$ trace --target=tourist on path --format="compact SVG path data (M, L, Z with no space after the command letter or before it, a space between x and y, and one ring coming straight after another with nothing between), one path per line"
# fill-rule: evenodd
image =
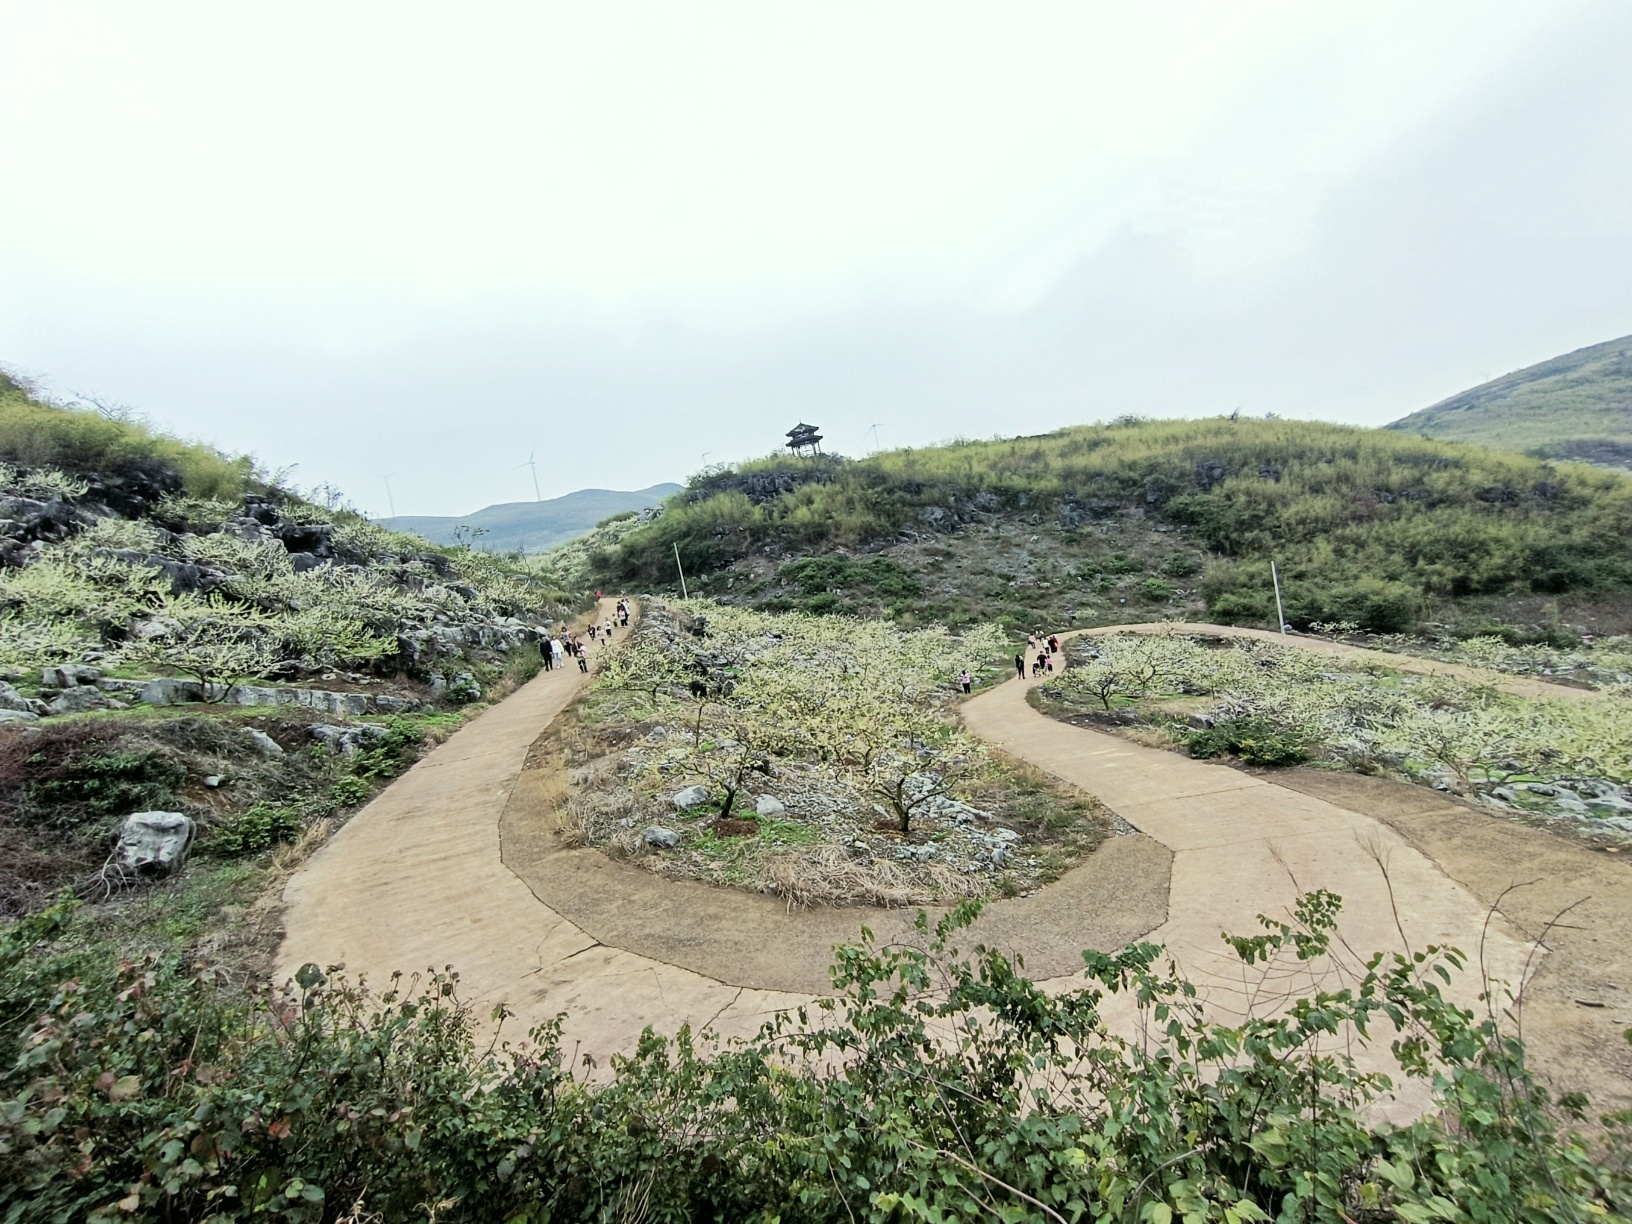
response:
M1023 654L1017 653L1014 660L1017 670L1018 677L1023 680L1026 676L1026 668L1025 659Z
M966 695L971 694L972 680L970 673L965 669L961 673L957 680L960 685L963 693Z

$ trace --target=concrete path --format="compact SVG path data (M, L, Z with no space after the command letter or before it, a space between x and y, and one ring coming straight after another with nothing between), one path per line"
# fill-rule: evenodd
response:
M1432 944L1456 946L1466 953L1473 971L1460 977L1452 994L1466 1006L1476 1006L1480 958L1493 980L1519 984L1525 969L1529 942L1392 829L1372 818L1225 765L1192 759L1051 719L1028 705L1027 691L1036 681L1009 681L963 703L964 722L973 734L1089 792L1174 853L1168 920L1148 937L1165 946L1183 972L1200 987L1217 1018L1261 1012L1285 994L1306 992L1318 983L1306 974L1269 975L1244 968L1220 934L1259 934L1258 914L1286 920L1299 893L1327 888L1344 898L1339 930L1349 973L1374 951L1420 950ZM1395 1112L1407 1115L1427 1102L1420 1092L1400 1097ZM1391 1070L1385 1040L1365 1060L1377 1069ZM1332 987L1347 976L1340 968L1317 984ZM1220 632L1215 626L1183 626L1182 631Z
M569 658L567 668L541 674L509 698L482 713L405 773L343 827L288 883L276 978L285 981L302 963L342 964L383 990L392 971L412 972L452 965L461 976L461 991L482 1017L501 1000L516 1014L505 1030L517 1037L561 1011L568 1012L566 1050L579 1046L599 1059L614 1051L631 1049L646 1024L670 1033L684 1023L711 1024L724 1035L751 1034L772 1012L803 1000L799 996L727 985L698 973L606 946L546 906L501 861L500 820L533 741L581 688L585 679ZM604 647L590 646L592 662Z
M815 972L849 923L894 921L877 911L787 916L777 901L660 879L589 851L551 851L536 821L518 825L515 806L529 802L524 769L529 747L578 691L584 678L571 667L541 676L470 723L395 782L319 851L286 885L285 937L277 960L280 980L305 962L343 963L381 988L390 972L453 964L481 1014L501 1000L517 1015L508 1030L515 1035L559 1012L567 1012L567 1042L597 1056L631 1048L643 1027L712 1026L724 1036L749 1034L774 1011L807 1001L822 985ZM1528 948L1499 916L1487 924L1485 906L1388 827L1364 815L1228 767L1189 759L1048 719L1026 704L1027 683L1013 679L962 704L963 717L975 735L1091 793L1173 853L1166 921L1150 933L1226 1013L1270 1006L1282 991L1304 991L1312 982L1244 973L1219 932L1255 933L1260 912L1284 917L1299 890L1329 888L1344 896L1343 936L1357 955L1398 947L1450 942L1483 959L1494 977L1518 982ZM1072 888L1068 878L1042 894L993 906L994 926L1017 940L1072 944L1072 958L1045 955L1032 971L1062 987L1077 981L1075 948L1116 946L1143 933L1102 921L1115 900L1115 885ZM1150 862L1134 857L1129 863L1128 898L1148 885ZM1394 884L1392 900L1377 861L1381 857Z

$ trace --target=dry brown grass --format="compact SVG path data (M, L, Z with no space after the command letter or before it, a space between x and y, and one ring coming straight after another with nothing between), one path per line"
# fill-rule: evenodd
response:
M782 897L790 909L823 906L867 905L887 908L930 903L945 903L982 895L975 879L936 863L902 864L883 859L858 859L845 847L828 844L810 847L798 853L777 856L765 862L762 889Z

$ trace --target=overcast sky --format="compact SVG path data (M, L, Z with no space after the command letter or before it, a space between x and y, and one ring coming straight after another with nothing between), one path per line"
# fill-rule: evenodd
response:
M586 486L635 488L771 449L796 420L816 421L845 454L889 446L1046 429L1123 414L1200 415L1235 409L1380 424L1494 375L1632 328L1632 4L1601 2L986 4L442 4L0 3L0 360L64 396L80 392L134 405L159 425L342 487L365 510L406 513L455 514L533 494L524 462L535 445L546 497Z

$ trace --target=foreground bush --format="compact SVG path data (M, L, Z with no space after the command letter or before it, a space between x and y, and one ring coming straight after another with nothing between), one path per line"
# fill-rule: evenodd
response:
M1451 949L1372 959L1345 989L1300 999L1280 1014L1230 1025L1209 1018L1191 986L1162 968L1160 948L1135 944L1112 956L1087 952L1083 987L1045 994L1000 954L958 955L948 942L977 912L970 906L921 931L924 947L842 946L832 967L837 998L724 1051L683 1031L669 1041L648 1032L633 1057L613 1060L611 1081L592 1087L562 1070L558 1023L539 1028L528 1051L480 1043L451 973L374 996L308 965L293 995L265 999L233 990L209 967L165 958L115 964L72 948L76 920L66 906L21 922L0 935L0 1213L6 1221L272 1219L588 1220L592 1219L999 1220L1567 1220L1624 1218L1632 1191L1616 1129L1596 1164L1578 1138L1562 1134L1503 1022L1452 1006L1438 988L1462 959ZM1229 940L1242 960L1267 972L1329 957L1338 899L1318 892L1303 900L1296 925L1265 922L1265 934ZM1388 1084L1354 1067L1344 1050L1388 1039L1406 1075L1430 1081L1444 1115L1399 1129L1367 1123L1363 1110ZM1150 1037L1131 1044L1106 1031L1099 1005L1114 993L1136 998Z

